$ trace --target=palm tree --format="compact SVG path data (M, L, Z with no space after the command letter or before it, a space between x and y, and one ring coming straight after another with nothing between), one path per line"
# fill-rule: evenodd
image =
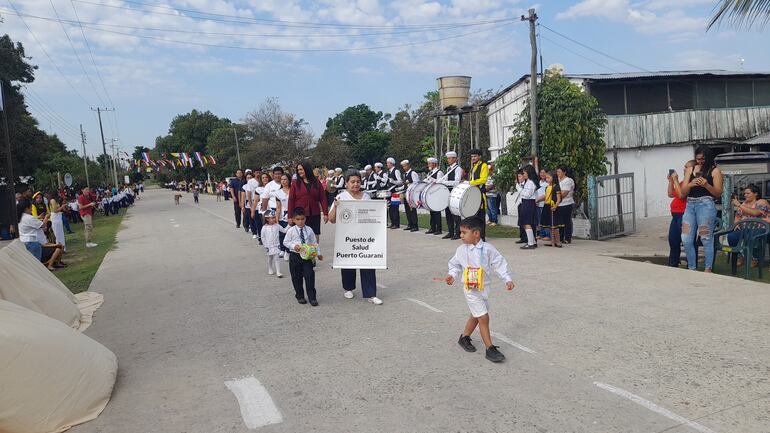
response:
M715 24L720 23L727 22L737 27L750 27L759 22L760 26L767 24L770 20L770 0L720 0L715 9L716 12L709 22L707 29L711 29Z

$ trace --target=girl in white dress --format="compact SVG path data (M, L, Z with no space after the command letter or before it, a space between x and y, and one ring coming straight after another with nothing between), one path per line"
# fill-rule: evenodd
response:
M261 235L262 242L267 254L268 275L276 274L280 279L283 275L280 269L280 261L279 256L281 252L279 237L279 225L277 224L275 215L272 210L268 210L264 213L265 223L262 228Z

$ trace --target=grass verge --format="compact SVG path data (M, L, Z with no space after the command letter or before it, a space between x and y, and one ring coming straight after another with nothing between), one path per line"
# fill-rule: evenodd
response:
M70 224L74 234L66 234L67 252L62 259L69 266L58 270L54 274L74 293L87 291L107 252L112 249L116 241L116 235L127 209L121 209L117 215L106 216L100 215L95 216L93 220L93 230L92 234L93 240L99 246L92 248L85 249L84 232L84 224Z
M486 235L490 238L519 238L519 232L518 227L514 227L499 225L494 226L486 226ZM430 227L430 214L418 214L418 224L421 230L426 232ZM400 218L402 227L405 227L407 223L406 215L402 212L400 212L401 218ZM442 211L442 229L445 233L447 229L446 220Z
M731 273L731 266L727 259L727 254L718 253L715 258L714 263L713 272L717 274L728 276L733 276ZM668 261L668 257L656 256L654 257L619 257L621 258L630 260L650 263L660 265L667 266ZM759 282L770 283L770 269L767 268L768 265L766 261L762 266L764 266L762 279L758 278L758 272L756 268L751 269L749 280ZM743 278L744 274L743 268L739 267L736 276L734 277ZM702 258L699 258L698 269L702 271L703 267Z

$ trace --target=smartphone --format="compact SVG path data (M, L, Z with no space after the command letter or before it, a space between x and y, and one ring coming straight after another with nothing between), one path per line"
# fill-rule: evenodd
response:
M677 171L674 169L669 169L668 173L668 177L670 177Z

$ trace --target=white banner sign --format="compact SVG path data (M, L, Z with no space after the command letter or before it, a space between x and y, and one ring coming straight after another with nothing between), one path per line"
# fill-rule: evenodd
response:
M333 263L333 268L366 269L387 269L387 202L383 200L346 200L337 202L335 247Z

